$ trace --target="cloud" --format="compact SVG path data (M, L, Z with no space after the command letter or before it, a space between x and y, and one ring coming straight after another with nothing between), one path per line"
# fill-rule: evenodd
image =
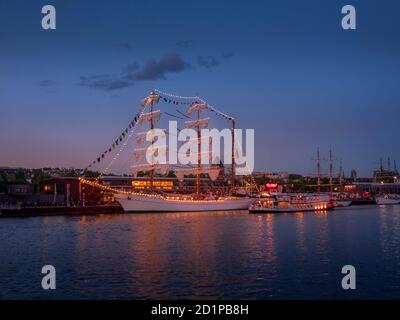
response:
M39 82L39 85L44 87L47 86L54 86L55 84L56 83L52 80L46 79L47 80L43 80Z
M118 75L114 75L101 74L97 75L81 76L78 85L104 90L115 90L120 89L134 85L135 82L140 81L149 80L166 79L166 74L171 73L177 73L182 71L191 66L183 60L178 54L173 53L162 56L159 61L153 58L148 59L141 69L140 66L137 62L134 62L125 66Z
M193 46L192 41L188 40L181 40L176 42L176 46L178 46L178 47L187 49Z
M216 67L220 65L220 63L215 57L211 56L198 56L197 59L198 65L205 68L210 69Z
M124 80L120 78L116 78L109 75L92 75L88 76L84 76L80 77L80 81L78 83L79 85L84 86L91 88L100 89L109 91L113 90L120 89L134 85L133 84L133 83L129 81Z
M148 59L143 68L131 75L136 80L150 80L165 79L167 73L177 73L182 71L186 69L190 65L183 61L180 55L173 53L164 56L158 61L153 58Z

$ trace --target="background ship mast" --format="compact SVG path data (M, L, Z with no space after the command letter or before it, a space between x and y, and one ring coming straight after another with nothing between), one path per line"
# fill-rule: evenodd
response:
M153 191L154 187L154 169L153 167L150 171L150 190ZM154 124L153 119L151 116L150 123L150 130L153 130L154 128ZM153 110L153 103L151 103L150 111L152 114ZM152 153L152 166L154 163L154 156ZM153 141L152 139L151 145L153 145Z
M340 160L336 158L335 159L331 147L329 150L329 157L321 157L319 146L317 149L317 157L312 159L316 161L316 184L307 185L310 187L316 187L317 193L321 193L321 191L328 192L332 194L336 190L335 186L342 188L344 175L343 172L343 166L341 158L340 163L339 171L337 174L337 178L333 176L337 173L334 172L334 161ZM329 167L329 173L323 173L321 169L321 161L328 161Z
M329 181L330 193L334 192L333 191L333 163L332 150L330 147L329 154Z
M321 169L320 156L320 152L318 147L317 152L317 193L320 193L321 191Z
M340 191L343 192L343 174L344 176L343 171L343 162L341 158L340 160L339 176L339 181Z
M201 154L200 150L201 146L201 138L200 121L197 127L197 147L198 145L197 152L198 153L197 155L198 157L196 175L196 194L200 194L200 183L201 163ZM200 119L200 108L197 112L197 121L201 120Z
M231 177L231 190L233 193L235 186L235 120L232 118L232 157Z

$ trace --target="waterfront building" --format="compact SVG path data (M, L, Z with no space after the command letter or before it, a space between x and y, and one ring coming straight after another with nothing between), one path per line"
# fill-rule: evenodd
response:
M380 159L380 167L379 169L374 171L373 174L373 181L379 183L397 183L398 178L399 174L397 167L396 160L393 161L393 168L392 170L390 158L388 158L387 166L388 167L384 168L383 161L384 160Z
M254 177L252 178L261 178L269 180L274 180L272 181L278 180L282 180L285 182L287 181L289 177L289 173L287 172L253 172L252 176Z
M44 194L49 196L53 195L55 200L59 202L64 202L70 204L89 204L113 202L115 201L113 193L88 185L80 183L78 177L53 177L45 180ZM98 179L99 183L114 189L120 189L126 191L146 191L150 190L150 181L149 177L116 176L103 176ZM196 178L186 178L183 184L175 177L153 177L153 188L163 193L171 193L175 192L192 193L196 187ZM200 181L200 186L202 191L207 191L216 184L224 184L223 178L213 182L203 177ZM95 178L87 178L87 180L95 180Z
M344 191L355 194L361 195L366 193L370 195L385 194L400 194L400 182L395 183L373 182L355 182L344 186Z

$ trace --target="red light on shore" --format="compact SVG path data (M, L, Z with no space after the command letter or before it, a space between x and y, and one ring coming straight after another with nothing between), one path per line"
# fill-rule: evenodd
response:
M266 188L271 189L275 189L279 186L278 185L277 183L267 183L266 186Z

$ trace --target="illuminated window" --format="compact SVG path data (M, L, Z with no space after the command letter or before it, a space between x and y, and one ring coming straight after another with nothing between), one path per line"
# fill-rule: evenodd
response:
M157 181L153 181L153 187L157 189L170 190L172 190L173 186L173 181L159 181L155 180ZM151 182L148 180L145 181L132 181L132 186L137 189L146 189L150 188Z

